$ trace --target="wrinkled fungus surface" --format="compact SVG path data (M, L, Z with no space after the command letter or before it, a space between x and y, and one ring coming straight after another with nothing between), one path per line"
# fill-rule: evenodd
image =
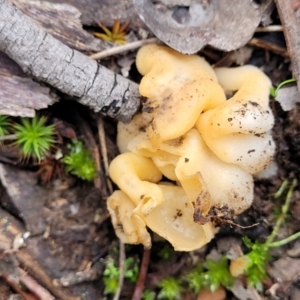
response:
M250 207L253 199L253 175L264 170L271 160L275 149L270 131L275 121L269 106L270 79L255 66L246 66L229 69L225 68L213 69L202 57L184 55L164 46L148 45L139 50L136 61L137 67L143 78L140 84L140 94L147 98L142 113L136 115L129 124L118 123L117 143L121 154L112 161L109 170L110 176L120 189L112 194L108 199L107 204L117 236L125 243L142 244L146 247L151 247L151 238L147 228L168 240L177 251L189 251L200 248L212 239L216 231L216 225L213 217L226 215L235 216ZM227 100L225 93L234 92L234 96Z

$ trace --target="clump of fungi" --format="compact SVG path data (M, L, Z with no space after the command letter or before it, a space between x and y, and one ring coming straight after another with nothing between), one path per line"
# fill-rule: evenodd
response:
M274 120L269 104L270 79L255 66L245 66L234 68L222 68L214 69L202 58L196 55L184 55L164 46L148 45L140 49L137 55L136 64L140 73L144 76L140 84L140 94L147 98L143 106L143 112L135 116L129 124L118 123L117 143L121 154L112 161L109 168L110 176L120 189L114 192L108 199L107 204L117 236L125 243L137 244L141 243L146 247L151 247L151 239L147 227L170 242L177 251L189 251L202 247L213 238L217 227L213 218L219 212L232 217L241 213L251 205L253 198L253 175L264 170L271 160L275 149L274 143L270 133ZM228 101L225 95L229 92L236 92Z

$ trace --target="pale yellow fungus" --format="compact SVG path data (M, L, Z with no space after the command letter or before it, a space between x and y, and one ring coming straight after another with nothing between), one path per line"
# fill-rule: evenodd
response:
M135 204L123 191L117 190L108 198L107 203L107 207L112 219L112 221L116 234L123 243L136 244L142 243L146 248L151 248L151 238L146 228L146 225L144 221L139 215L134 213L134 210L136 206Z
M273 126L274 122L274 117L269 107L269 93L271 86L271 81L266 75L257 68L253 66L243 66L236 68L224 68L216 69L216 73L219 81L223 88L228 91L237 91L231 98L219 106L202 114L197 122L196 126L209 148L221 159L229 163L236 164L249 173L254 174L264 170L269 163L274 153L275 147L272 137L269 131Z
M242 256L235 259L230 262L230 267L229 269L232 276L237 277L243 274L249 265L250 261L250 259L246 256Z
M159 184L164 196L163 202L151 211L148 215L144 215L135 209L134 203L123 191L115 191L109 198L107 204L117 236L125 243L130 243L134 244L141 243L146 247L150 247L151 243L150 236L146 229L146 226L169 241L173 246L175 250L188 251L196 249L201 247L207 243L213 238L215 230L210 222L203 226L195 223L193 220L193 208L191 204L188 200L182 188L177 186Z
M143 76L140 86L140 93L147 98L143 112L135 116L129 124L118 123L117 143L121 154L112 161L109 170L110 176L120 189L108 198L108 207L117 236L125 243L141 243L146 247L151 247L151 240L148 228L168 240L176 250L188 251L200 248L213 238L215 231L215 220L231 218L249 208L253 200L253 180L252 175L264 169L272 158L274 151L274 143L270 133L274 120L268 101L270 81L258 68L251 66L229 69L221 68L214 71L205 60L195 55L187 56L163 46L149 45L139 50L137 57L137 67ZM227 91L237 92L228 101L225 96ZM163 176L174 183L167 185L161 183Z
M144 76L139 87L141 95L148 98L144 107L152 117L152 121L150 125L147 129L152 144L157 147L158 143L177 138L185 133L194 126L201 112L218 106L226 100L225 95L223 90L217 82L216 76L210 65L202 58L196 55L189 56L181 54L167 47L152 45L148 45L140 49L137 55L136 64L139 71Z
M119 187L122 190L130 197L136 206L138 206L143 214L147 214L155 207L163 201L163 195L161 190L156 183L160 181L162 177L161 173L150 159L128 152L129 153L124 153L116 157L111 163L109 167L109 174L112 179Z

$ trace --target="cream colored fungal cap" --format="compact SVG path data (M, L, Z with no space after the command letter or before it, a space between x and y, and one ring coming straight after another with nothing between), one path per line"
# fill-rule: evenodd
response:
M190 200L193 204L198 215L207 216L212 209L221 210L225 214L239 214L251 206L253 198L253 180L251 175L235 165L227 163L219 159L206 145L196 129L192 129L184 136L185 152L179 159L175 169L176 176L181 184Z
M134 203L123 191L117 190L107 199L107 207L111 217L112 221L116 234L120 240L124 243L135 244L143 244L147 248L151 248L151 238L146 228L146 225L143 219L136 214L132 214L136 206Z
M253 198L253 180L252 175L264 169L273 156L275 147L270 132L274 122L274 118L269 107L270 80L257 67L247 66L231 69L221 68L216 70L216 74L205 60L197 56L188 56L180 54L166 47L151 45L140 48L137 58L137 66L143 77L140 87L141 94L148 98L143 112L135 116L129 124L119 123L117 141L121 154L112 161L109 171L111 177L121 190L113 193L109 198L107 203L117 235L124 243L141 243L146 247L151 247L151 239L147 227L166 239L173 245L176 250L187 251L199 248L211 240L214 234L214 228L210 222L214 216L231 217L240 213L251 206ZM165 185L160 183L163 175L178 185ZM227 102L224 91L237 91Z
M117 235L123 243L132 243L134 244L141 243L147 248L151 246L151 240L146 228L147 227L170 242L176 251L191 251L200 248L207 243L213 238L215 229L210 222L204 225L196 224L193 220L193 208L186 196L182 188L172 185L159 185L163 193L163 202L155 208L146 216L142 214L136 209L133 201L122 191L116 191L108 198L107 203L108 209L112 217L112 221Z
M154 45L148 45L141 48L137 55L136 64L139 71L144 76L140 84L140 94L148 98L143 108L149 112L153 120L147 128L150 140L155 147L161 142L177 138L185 133L194 126L201 112L215 107L226 101L224 91L216 81L216 77L213 70L207 62L202 58L196 55L189 56L181 54L167 47Z
M149 214L149 212L163 201L163 193L156 183L162 179L162 174L153 163L151 159L140 156L133 153L127 152L116 157L111 163L109 167L109 174L111 178L123 192L125 192L134 203L138 207L142 214Z
M226 162L236 164L249 173L254 174L259 172L266 168L274 155L275 147L270 131L274 123L274 117L269 107L269 93L271 85L270 79L261 71L257 68L253 66L245 66L236 68L221 68L215 70L219 81L225 90L237 91L231 98L219 106L202 114L196 124L196 126L205 142L212 151L222 160Z
M125 125L131 127L131 133L136 131L137 136L127 141L130 150L140 155L143 154L150 158L158 170L166 177L180 184L197 212L198 216L206 216L212 208L234 213L238 214L250 207L253 199L253 180L251 175L236 165L224 162L213 153L206 145L196 129L191 130L181 137L177 139L161 143L158 146L159 150L153 150L152 145L146 135L140 135L146 139L139 138L138 130L141 119L141 115L130 125ZM127 168L126 176L129 176L129 170L132 168ZM120 135L124 129L119 132Z

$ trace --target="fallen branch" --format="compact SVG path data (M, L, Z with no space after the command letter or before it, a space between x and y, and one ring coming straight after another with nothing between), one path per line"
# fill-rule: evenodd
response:
M66 46L46 32L35 23L28 17L21 12L8 0L0 0L0 49L20 65L23 71L39 80L44 81L64 93L73 97L79 102L90 107L95 111L126 122L130 120L139 107L140 97L137 84L130 81L98 64L83 54Z

